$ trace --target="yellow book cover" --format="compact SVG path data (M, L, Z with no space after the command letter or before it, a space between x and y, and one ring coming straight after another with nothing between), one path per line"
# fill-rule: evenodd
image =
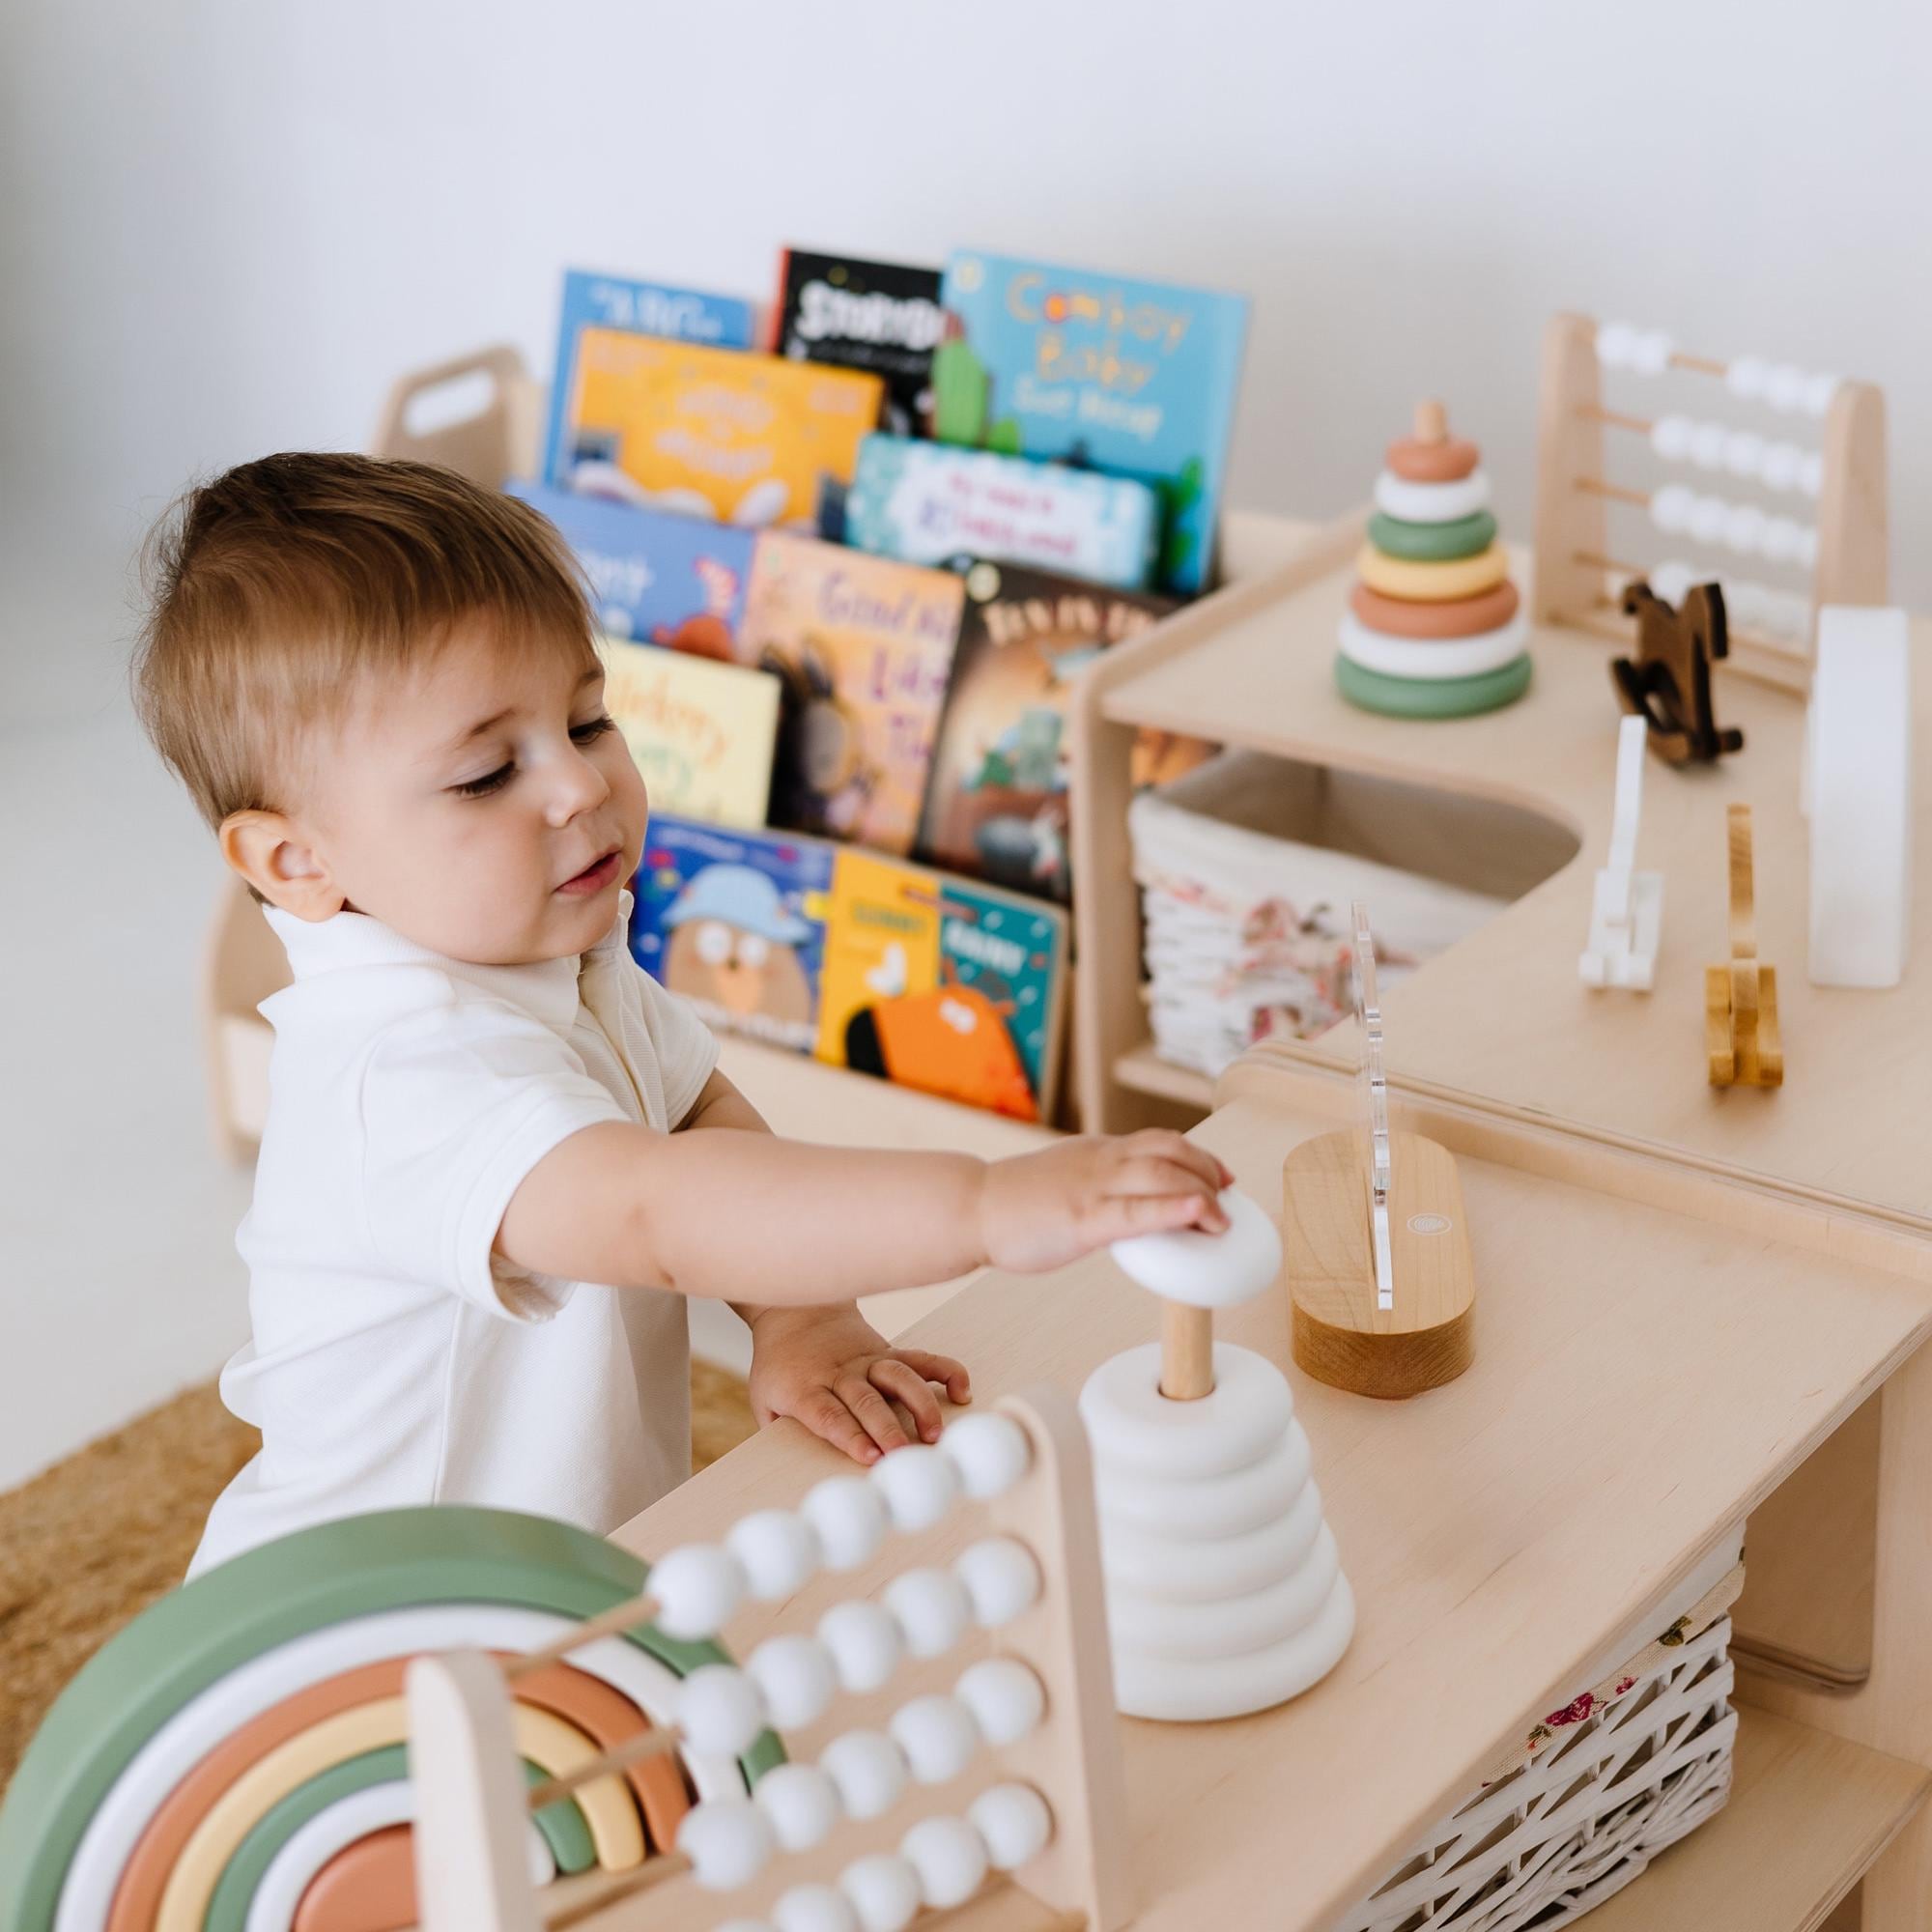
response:
M606 702L645 780L652 809L730 828L753 831L765 824L780 711L781 684L777 676L749 667L693 656L679 651L607 638L599 641L606 671Z
M936 986L940 977L940 895L938 879L904 863L847 848L837 855L825 909L826 934L821 971L817 1057L839 1065L847 1064L845 1040L848 1024L860 1010Z
M588 328L582 335L565 447L572 488L752 527L815 527L821 479L851 483L862 439L876 426L886 385L877 375L603 328Z

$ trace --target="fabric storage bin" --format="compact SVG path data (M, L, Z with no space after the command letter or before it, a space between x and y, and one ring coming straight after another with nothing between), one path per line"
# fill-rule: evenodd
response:
M1489 1766L1477 1790L1419 1840L1366 1901L1336 1922L1331 1932L1550 1932L1573 1923L1641 1875L1652 1858L1715 1815L1729 1796L1737 1722L1731 1704L1730 1610L1744 1585L1741 1530L1717 1547L1675 1593L1659 1630L1616 1647L1621 1665L1596 1663L1572 1700L1529 1727Z
M1233 751L1133 801L1128 816L1135 877L1142 894L1148 999L1153 1044L1162 1057L1214 1076L1263 1037L1319 1035L1350 1011L1350 904L1358 897L1368 906L1384 990L1468 933L1566 863L1578 848L1570 831L1520 808L1366 774Z

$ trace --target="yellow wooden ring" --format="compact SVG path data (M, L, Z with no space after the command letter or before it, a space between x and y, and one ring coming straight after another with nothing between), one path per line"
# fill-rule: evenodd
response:
M1507 552L1495 543L1477 554L1445 562L1422 562L1393 558L1366 544L1357 557L1357 575L1368 587L1381 594L1414 602L1444 602L1474 596L1507 581L1509 566Z
M409 1740L406 1700L391 1696L350 1709L300 1732L250 1768L209 1811L184 1848L169 1878L156 1918L156 1932L201 1932L213 1892L227 1864L251 1829L275 1804L317 1775L349 1758ZM646 1848L636 1804L619 1776L607 1773L575 1791L603 1869L628 1869L643 1862ZM511 1712L519 1753L554 1778L566 1776L601 1754L584 1732L547 1712L518 1703Z

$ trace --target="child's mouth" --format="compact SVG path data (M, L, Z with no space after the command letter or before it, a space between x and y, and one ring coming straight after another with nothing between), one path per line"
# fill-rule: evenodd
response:
M578 874L567 880L556 890L561 894L576 896L591 895L604 890L617 879L621 863L621 852L613 850Z

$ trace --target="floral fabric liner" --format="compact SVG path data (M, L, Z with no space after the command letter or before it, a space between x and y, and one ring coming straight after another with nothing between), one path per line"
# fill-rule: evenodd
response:
M1501 1749L1486 1768L1480 1780L1484 1787L1495 1784L1523 1767L1562 1734L1565 1728L1580 1723L1619 1702L1669 1659L1669 1653L1700 1634L1734 1605L1742 1591L1746 1568L1740 1563L1667 1629L1603 1682L1531 1726L1521 1740Z

